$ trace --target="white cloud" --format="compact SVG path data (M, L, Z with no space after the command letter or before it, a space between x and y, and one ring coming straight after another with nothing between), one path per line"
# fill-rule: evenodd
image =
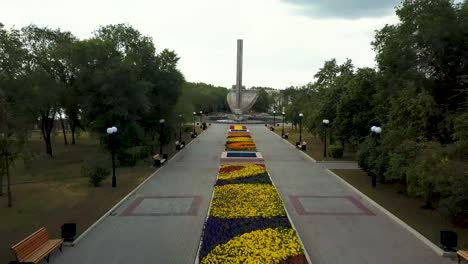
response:
M157 49L169 48L175 50L181 57L180 68L188 81L205 82L230 87L235 81L236 39L244 38L244 82L245 86L269 86L277 88L283 88L290 85L304 84L312 80L314 74L324 61L334 57L343 62L346 58L351 58L357 66L374 66L374 54L369 43L373 40L374 30L382 28L385 24L396 22L396 16L390 16L351 20L341 19L305 17L297 14L297 7L285 3L279 0L202 0L196 1L174 0L170 1L154 0L102 0L98 1L86 0L77 1L53 0L0 0L0 21L7 26L21 27L31 23L41 26L59 27L72 32L80 38L87 38L99 26L114 23L128 23L147 35L152 36Z

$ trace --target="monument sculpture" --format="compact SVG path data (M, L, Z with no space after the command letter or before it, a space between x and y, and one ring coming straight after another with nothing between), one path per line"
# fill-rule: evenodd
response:
M227 101L232 113L236 115L236 120L243 120L243 114L248 112L253 106L257 100L258 96L256 91L247 90L243 90L242 83L242 78L243 56L243 40L239 39L237 42L237 57L236 80L236 86L231 89L227 96Z

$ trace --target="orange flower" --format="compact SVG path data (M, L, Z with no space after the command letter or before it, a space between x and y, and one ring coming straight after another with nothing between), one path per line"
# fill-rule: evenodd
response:
M254 150L256 149L256 145L254 143L250 142L232 142L234 143L230 143L226 144L226 148L229 150Z
M251 133L243 132L237 132L239 133L233 132L235 133L230 132L229 134L228 132L228 138L233 137L251 137L250 134Z

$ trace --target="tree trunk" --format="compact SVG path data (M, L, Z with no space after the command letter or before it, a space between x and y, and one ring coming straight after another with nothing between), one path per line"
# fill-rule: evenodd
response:
M75 145L75 133L76 127L74 123L75 122L71 122L70 129L71 129L72 139L72 145Z
M1 167L0 168L0 196L3 196L3 182L4 170L3 166Z
M45 137L46 149L46 153L51 157L53 157L51 142L50 134L46 139Z
M64 140L64 144L67 145L68 145L68 142L66 134L64 122L62 117L60 113L59 116L60 114L60 121L62 129Z
M345 140L341 140L341 143L343 151L344 153L345 147Z
M51 141L51 134L53 127L54 120L53 118L49 118L47 115L43 114L41 116L41 130L42 134L46 147L46 153L51 157L53 157Z
M8 201L8 207L12 207L12 201L11 186L11 181L9 172L9 168L8 155L5 155L5 165L7 181L7 185Z

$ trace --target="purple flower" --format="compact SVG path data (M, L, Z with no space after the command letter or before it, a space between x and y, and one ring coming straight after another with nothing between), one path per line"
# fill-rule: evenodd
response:
M225 243L237 236L256 230L260 230L270 228L276 228L280 227L287 228L291 228L291 225L287 217L283 217L265 218L261 217L233 219L223 219L210 216L205 224L203 232L202 243L200 250L200 260L218 245Z

